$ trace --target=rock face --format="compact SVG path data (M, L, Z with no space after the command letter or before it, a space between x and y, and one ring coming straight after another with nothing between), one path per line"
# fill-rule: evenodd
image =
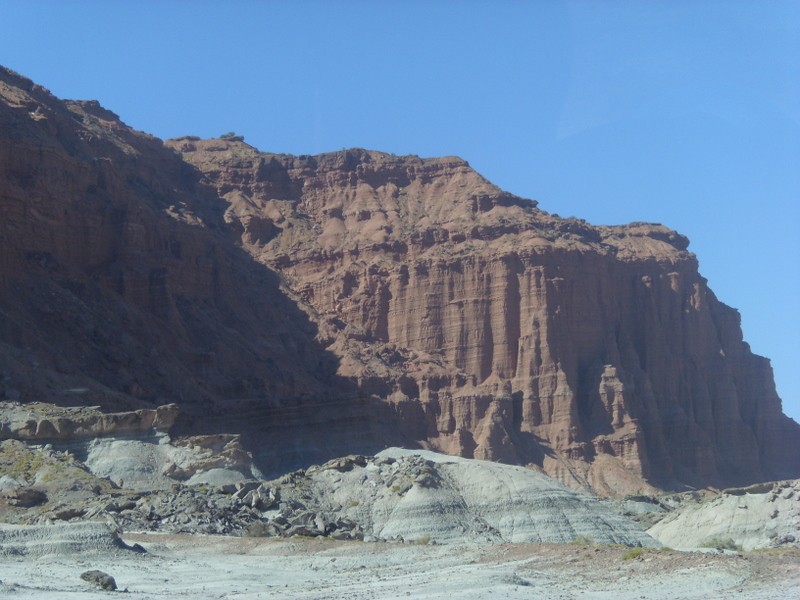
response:
M684 501L680 506L647 531L664 545L680 549L726 546L740 546L747 551L759 548L790 546L800 547L800 481L795 480L724 490Z
M116 532L104 523L50 524L37 526L0 524L0 556L23 556L35 558L51 555L67 555L79 553L115 554L132 550L121 540Z
M357 381L359 388L388 399L407 437L450 454L516 463L537 463L552 475L612 494L655 486L728 484L790 476L800 471L800 428L782 414L768 360L752 354L741 336L738 313L717 300L700 275L686 238L662 226L640 223L618 227L595 227L576 219L563 219L539 210L536 203L500 191L458 158L422 159L358 150L298 157L259 152L241 141L183 138L166 142L200 170L228 203L225 219L247 250L258 260L279 272L297 297L314 307L322 342L340 358L339 374Z
M48 404L38 403L0 402L0 439L14 439L35 442L72 441L83 438L91 438L111 436L132 436L152 430L166 432L173 426L178 414L177 407L173 404L160 406L153 409L140 409L135 411L118 413L103 413L95 408L63 408Z
M105 572L97 570L84 571L80 576L81 579L100 588L100 589L108 591L114 591L118 588L115 579Z
M278 278L226 240L218 195L200 184L198 174L156 138L130 130L112 113L91 102L61 102L40 87L8 71L0 70L0 212L3 216L0 244L0 333L4 395L9 399L21 396L74 404L132 405L175 401L197 405L221 397L252 397L297 398L317 393L331 381L335 364L314 341L314 325L278 290Z
M336 358L315 339L317 328L298 304L281 291L279 278L231 241L223 215L224 205L215 191L201 182L201 175L158 139L129 129L115 115L92 102L62 102L40 87L12 72L0 68L0 390L0 400L47 401L63 405L99 405L105 410L127 411L176 402L182 407L176 429L190 433L257 431L257 438L268 437L280 451L265 459L267 466L282 467L351 451L372 451L384 447L369 430L381 406L357 396L351 383L336 376ZM318 418L330 425L323 432L311 425ZM350 433L351 427L366 432L356 440ZM315 443L304 448L299 440L305 436Z
M274 472L349 453L370 454L386 445L419 445L463 456L535 465L567 482L613 493L686 485L738 485L760 480L800 476L800 427L782 414L767 359L752 355L742 339L736 311L718 302L701 277L685 237L656 224L598 228L576 219L561 219L493 186L458 158L423 159L356 150L301 157L262 153L237 139L162 141L132 130L96 102L63 102L15 73L0 68L0 396L10 401L42 401L128 411L177 402L181 410L173 429L182 434L240 433L263 472Z
M264 532L277 535L329 536L338 539L388 540L447 543L470 541L497 543L567 543L582 539L606 544L617 543L634 546L658 546L657 542L601 500L570 489L544 475L522 467L447 456L428 451L388 448L374 457L352 456L296 472L267 484L278 499L273 509L265 514Z

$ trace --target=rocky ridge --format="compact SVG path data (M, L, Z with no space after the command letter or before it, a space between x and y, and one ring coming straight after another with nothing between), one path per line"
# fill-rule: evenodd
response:
M95 553L118 554L132 550L141 552L143 548L129 546L122 541L114 530L101 523L63 523L58 525L38 526L0 525L0 556L29 557L39 558L52 555L65 555L91 552Z

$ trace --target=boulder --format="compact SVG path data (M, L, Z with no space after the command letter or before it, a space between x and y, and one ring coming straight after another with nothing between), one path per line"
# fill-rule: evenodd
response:
M81 579L103 590L110 591L114 591L118 588L114 577L100 570L90 570L82 573L80 576Z

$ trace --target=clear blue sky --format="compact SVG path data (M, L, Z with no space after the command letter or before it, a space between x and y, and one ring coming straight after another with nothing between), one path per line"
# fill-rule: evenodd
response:
M130 125L163 138L188 134L212 137L233 129L263 151L313 153L357 146L403 154L462 156L494 183L518 195L538 199L543 209L600 223L659 221L689 236L703 274L721 300L741 310L745 338L756 352L771 358L786 412L800 421L800 29L800 1L614 0L503 2L351 2L41 1L0 1L0 61L66 98L98 99Z

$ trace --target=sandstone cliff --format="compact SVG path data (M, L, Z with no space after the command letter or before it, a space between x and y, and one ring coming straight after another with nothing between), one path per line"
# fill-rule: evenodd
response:
M796 475L800 469L800 428L782 414L768 360L752 354L741 336L738 313L717 300L700 275L686 238L658 224L596 227L578 219L562 219L538 209L536 203L500 191L458 158L424 159L357 150L301 157L262 153L239 140L182 138L166 143L199 168L228 204L224 217L251 255L280 273L296 296L315 308L321 341L340 357L339 374L357 381L359 388L388 399L406 436L436 449L463 456L542 466L549 474L611 493L656 486L727 484Z
M348 446L349 426L364 428L375 421L373 411L336 374L336 358L315 340L317 326L280 289L279 277L231 242L223 216L224 206L216 192L202 183L200 174L156 138L130 129L117 116L92 102L60 101L43 88L12 72L0 70L0 399L100 406L107 410L126 410L176 402L182 409L176 428L189 433L239 430L251 420L260 437L274 435L277 464L292 453L291 437L284 432L312 415L329 423L324 432L316 431L307 454L328 457L342 450L371 451L377 443L365 435Z
M577 219L561 219L493 186L458 158L424 159L357 150L297 157L260 152L237 139L162 141L132 130L95 102L63 102L24 78L0 68L0 395L10 400L100 405L104 410L143 409L174 402L181 407L175 430L186 433L242 432L261 469L270 472L350 452L370 453L387 444L419 445L465 456L534 465L564 480L609 493L686 485L732 485L800 475L800 428L782 414L767 360L753 355L741 338L737 312L718 302L701 277L685 238L657 224L597 228Z

